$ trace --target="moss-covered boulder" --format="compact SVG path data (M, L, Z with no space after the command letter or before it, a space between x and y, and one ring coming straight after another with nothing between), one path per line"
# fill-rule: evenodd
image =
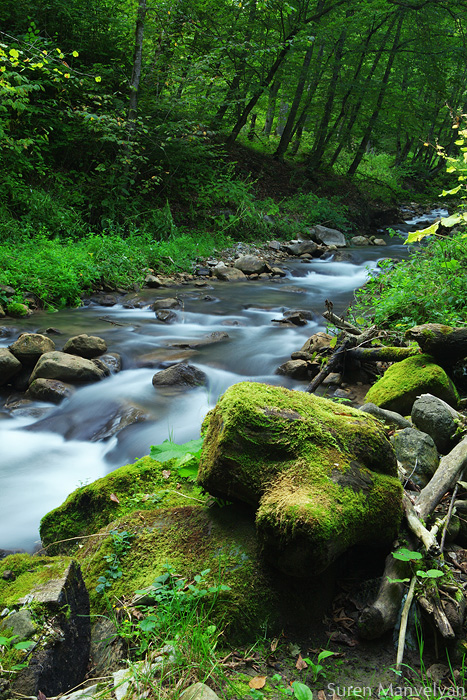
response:
M257 508L256 525L263 551L269 560L287 574L311 577L324 570L342 553L355 544L389 544L397 532L401 516L401 486L396 477L396 458L382 424L363 412L308 394L262 384L244 382L229 388L204 420L205 439L199 473L199 483L212 494L245 502Z
M12 640L3 649L0 677L10 681L12 695L37 696L40 691L49 697L69 690L84 680L89 661L91 629L89 615L89 597L77 562L67 557L50 557L15 554L0 561L0 607L3 611L0 627L0 635ZM23 651L24 639L28 639L31 647Z
M164 465L147 456L129 465L123 466L90 484L80 487L70 494L62 505L46 514L41 522L40 529L41 539L49 554L66 553L73 552L80 538L95 533L110 522L135 510L152 509L158 505L165 507L186 504L186 497L199 497L201 491L187 482L180 484L177 471L170 468L170 464Z
M235 504L222 507L195 505L135 512L112 522L98 533L98 537L88 539L76 555L81 564L91 602L91 609L94 614L106 613L107 597L96 590L100 577L108 577L108 557L115 553L117 539L124 536L127 543L124 553L118 555L122 576L112 579L106 592L110 598L151 606L151 586L157 577L169 570L192 583L203 571L202 588L206 589L227 586L228 590L208 595L203 601L213 622L231 638L244 639L262 632L298 626L303 632L314 621L320 620L324 609L329 605L333 590L333 578L327 575L325 585L319 576L312 581L297 582L281 576L269 568L259 550L253 514L250 510Z
M397 412L403 415L410 414L413 405L418 395L429 393L445 401L451 406L456 407L459 400L459 395L453 383L446 373L434 360L430 355L422 354L405 359L390 366L383 375L370 389L365 398L365 402L371 402L382 408Z

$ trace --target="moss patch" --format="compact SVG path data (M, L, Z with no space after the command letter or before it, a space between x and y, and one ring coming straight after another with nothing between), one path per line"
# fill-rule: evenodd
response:
M286 573L310 577L323 570L343 551L357 542L389 543L396 534L401 518L401 486L396 477L396 459L383 426L368 414L312 395L267 385L245 382L230 387L207 417L203 427L206 433L199 473L200 484L213 494L244 501L258 508L257 527L266 555Z
M447 402L453 407L457 407L459 400L459 395L453 383L445 372L433 359L430 355L423 354L408 358L389 367L384 374L370 389L365 398L365 402L371 402L382 408L398 412L404 415L409 414L416 397L423 393L430 393Z
M51 580L61 578L71 562L71 558L65 557L32 556L28 554L13 554L0 561L0 605L2 609L6 607L12 608L20 604L19 599L27 595L31 590L40 586ZM5 580L2 575L6 571L11 571L11 577Z
M204 500L199 488L179 479L176 470L171 473L170 462L162 464L149 457L145 457L132 464L124 466L95 481L72 492L62 505L46 514L41 522L40 533L42 541L49 554L74 551L77 542L73 538L86 536L97 532L108 523L135 510L142 510L186 504L191 498Z

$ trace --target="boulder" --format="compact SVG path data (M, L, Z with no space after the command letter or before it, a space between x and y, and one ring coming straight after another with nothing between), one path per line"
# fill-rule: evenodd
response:
M5 384L21 370L22 366L21 362L6 348L0 348L0 386Z
M447 454L460 440L459 427L463 425L464 417L460 414L444 401L430 394L423 394L416 399L413 405L411 415L413 424L420 430L429 434L432 438L438 450L443 454Z
M74 387L69 384L58 380L42 378L36 378L29 386L26 396L41 401L49 402L58 404L64 399L70 397L74 392Z
M205 346L214 344L228 340L229 336L227 332L223 331L215 331L198 339L194 339L190 340L172 342L170 347L197 349Z
M284 250L291 255L298 256L302 255L307 254L313 255L318 248L317 244L311 240L306 240L297 242L283 245L283 250Z
M160 278L152 274L148 274L146 277L144 282L147 287L152 288L159 288L163 286L164 286Z
M9 346L10 351L24 364L35 364L41 355L47 352L53 351L55 348L55 343L49 338L47 336L36 333L23 333L16 341Z
M388 368L384 374L369 390L365 398L365 402L375 404L380 407L405 415L410 413L417 396L424 393L430 393L444 400L452 406L457 406L459 398L456 388L443 369L435 363L432 357L426 354L419 354L395 363Z
M63 348L63 352L67 353L88 359L92 359L107 352L107 344L105 340L96 336L89 336L86 334L80 334L69 339L65 344Z
M32 383L35 379L40 378L57 379L65 382L78 383L99 381L104 378L105 374L102 369L90 360L63 352L55 351L45 353L40 357L33 370L30 381Z
M405 472L406 476L412 480L418 487L422 488L428 483L438 467L439 463L439 458L435 443L429 435L411 427L402 430L398 430L391 439L394 446L397 459L400 463Z
M205 373L193 366L185 363L179 363L161 371L154 375L152 381L154 387L168 386L185 387L195 387L207 384L207 377Z
M47 697L61 694L73 688L84 680L89 661L90 643L89 597L81 573L79 565L68 557L57 557L31 556L27 554L17 554L8 557L0 562L0 608L9 610L9 616L3 619L4 628L13 630L18 636L17 642L29 637L35 644L27 655L17 660L26 662L26 666L13 675L11 682L11 695L38 696L40 690ZM14 580L4 579L1 575L6 568L14 574Z
M205 437L198 477L200 485L215 496L245 502L257 509L256 524L264 555L283 572L291 575L311 577L323 571L341 554L355 544L390 545L400 525L402 488L396 476L397 466L393 449L381 424L366 413L312 395L263 384L244 382L229 388L206 417L203 427Z
M168 324L174 323L177 319L177 314L170 309L158 309L155 314L157 319L163 323Z
M284 363L277 368L276 373L280 375L285 375L295 379L305 379L309 378L308 369L308 363L303 360L289 360Z
M347 243L345 237L343 233L337 230L325 227L326 226L317 225L311 228L311 232L315 239L320 242L327 246L333 245L338 248L342 247L346 247Z
M155 301L152 305L152 310L156 311L164 309L172 309L181 307L181 302L176 298L165 298Z
M208 686L204 683L198 682L185 689L180 696L180 700L220 700L218 695Z
M246 275L240 270L234 267L227 267L224 263L220 263L213 268L213 272L217 279L224 281L237 281L246 280Z
M370 239L364 236L355 236L350 239L350 241L351 245L356 246L363 246L370 245L371 243Z
M374 238L373 243L374 245L379 246L386 246L387 244L385 240L381 238Z
M233 267L237 269L248 275L251 274L259 274L266 270L267 268L265 261L254 255L241 255L235 262Z
M108 369L110 374L115 374L121 371L122 367L122 359L119 353L114 352L112 353L105 353L99 357L100 362L104 364Z

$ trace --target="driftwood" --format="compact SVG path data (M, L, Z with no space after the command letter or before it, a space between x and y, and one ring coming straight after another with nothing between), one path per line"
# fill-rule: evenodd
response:
M410 328L405 334L408 339L417 341L423 351L433 356L437 363L444 367L450 367L459 360L467 356L467 328L454 328L440 324L426 324Z
M309 385L306 390L309 393L313 393L327 376L339 366L340 366L344 359L347 350L355 344L355 338L347 336L343 342L339 345L333 353L324 367L312 381Z
M418 517L413 505L407 494L403 494L403 505L408 525L411 530L419 540L421 540L429 555L432 556L438 556L440 553L440 548L434 534L426 528Z
M450 453L442 458L437 470L431 480L422 490L418 495L415 502L415 509L421 519L426 520L433 512L435 508L447 492L454 487L463 470L467 467L467 437L457 444Z
M432 616L437 628L445 639L453 639L455 635L454 631L447 617L440 600L434 596L418 596L418 602L423 609L431 616Z
M342 330L357 336L361 335L362 333L361 329L346 321L332 312L329 309L322 314L325 319L341 330Z

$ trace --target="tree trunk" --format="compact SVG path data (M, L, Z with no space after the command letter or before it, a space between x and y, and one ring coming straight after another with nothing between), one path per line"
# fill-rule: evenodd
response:
M399 41L403 23L406 13L402 11L399 16L394 39L384 74L381 82L381 86L373 112L368 122L365 132L353 161L348 170L347 174L350 176L354 175L362 159L371 136L374 127L377 121L384 98L393 64L399 48Z
M268 102L268 106L265 123L264 127L263 132L268 139L270 136L275 115L276 102L279 89L280 85L280 79L277 77L275 78L269 91Z
M282 132L279 144L273 156L278 159L282 159L286 151L293 133L293 127L298 109L301 101L310 64L314 47L314 43L306 52L304 58L294 97L287 119L286 123Z

